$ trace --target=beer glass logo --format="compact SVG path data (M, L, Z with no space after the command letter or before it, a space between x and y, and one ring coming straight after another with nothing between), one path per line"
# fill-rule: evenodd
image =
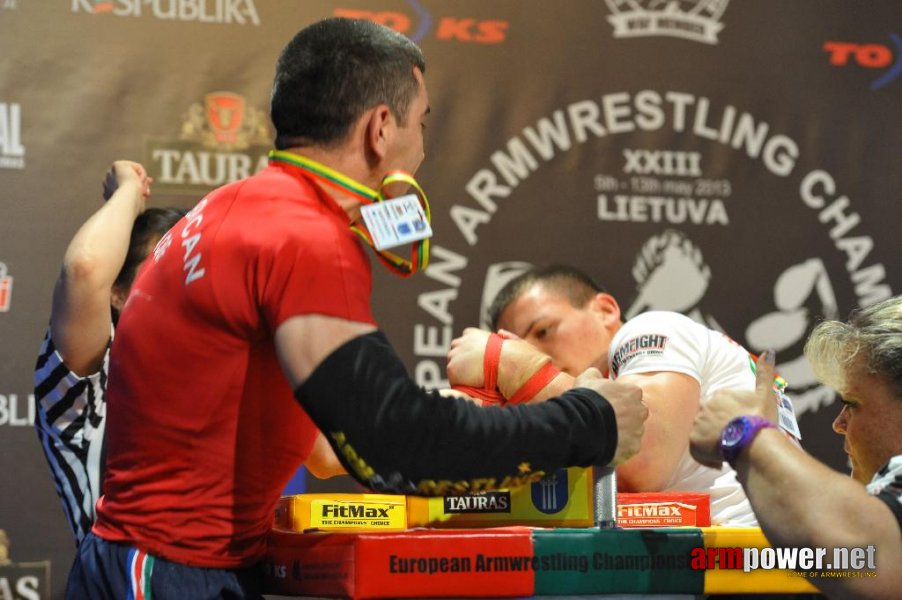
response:
M531 484L531 498L534 506L540 511L546 514L553 514L562 510L566 505L568 498L568 471L565 469L560 469L555 473L548 475L537 482Z

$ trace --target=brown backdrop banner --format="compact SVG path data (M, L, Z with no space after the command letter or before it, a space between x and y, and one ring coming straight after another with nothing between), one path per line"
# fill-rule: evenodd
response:
M674 0L564 0L552 3L536 0L342 0L0 0L0 395L0 528L7 531L13 561L53 565L23 593L61 594L74 547L33 429L32 371L49 313L52 288L68 239L100 203L100 181L111 160L122 157L144 161L155 179L153 205L192 206L207 190L258 170L273 140L267 103L277 54L298 28L333 14L370 19L398 29L418 42L425 52L432 109L427 135L427 160L417 177L429 193L434 213L433 264L426 273L406 282L377 271L374 306L381 323L422 385L443 385L448 342L464 328L481 322L486 303L506 280L530 264L570 262L603 281L629 315L652 309L677 310L724 331L753 350L776 348L780 372L790 381L808 450L837 468L846 469L840 441L828 428L838 409L835 394L817 384L800 350L814 323L890 296L902 289L902 243L898 234L902 127L902 7L894 0L875 0L864 7L852 0ZM351 489L348 479L310 483L311 489Z

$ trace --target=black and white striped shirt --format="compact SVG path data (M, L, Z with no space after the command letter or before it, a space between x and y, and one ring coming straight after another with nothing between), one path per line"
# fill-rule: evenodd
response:
M867 486L868 492L876 496L888 505L897 519L902 531L902 455L897 455L892 458L873 478Z
M78 543L90 532L95 516L95 503L100 495L104 457L105 397L109 358L109 344L99 371L84 378L70 371L55 348L48 328L37 360L34 379L36 411L35 427L50 468L65 513Z

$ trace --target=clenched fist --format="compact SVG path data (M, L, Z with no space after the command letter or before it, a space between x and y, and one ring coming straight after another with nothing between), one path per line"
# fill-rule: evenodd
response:
M701 464L719 469L723 461L719 444L722 431L731 420L738 416L749 415L763 416L774 423L777 419L777 411L778 401L773 387L775 358L772 350L760 354L757 362L756 387L755 391L727 389L718 390L702 402L695 419L690 437L690 450L693 458Z
M460 337L452 340L448 358L447 371L451 386L460 385L475 387L482 387L485 381L484 370L484 359L490 332L475 328L466 328ZM517 338L506 337L502 345L497 374L497 387L505 398L509 398L541 368L552 359L526 342Z

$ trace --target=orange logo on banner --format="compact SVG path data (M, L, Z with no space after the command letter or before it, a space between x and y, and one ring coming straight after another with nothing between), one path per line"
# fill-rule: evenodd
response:
M13 277L6 274L8 273L5 263L0 262L0 312L8 312L11 302L11 293L13 281Z
M829 54L829 63L836 67L845 67L851 64L870 69L886 69L878 78L871 82L870 90L878 90L899 77L902 72L902 52L902 36L891 32L889 36L900 57L894 58L892 46L875 43L860 43L840 41L825 41L822 48Z
M236 93L225 91L217 91L206 94L203 107L200 103L192 104L184 117L180 138L201 143L207 147L225 150L241 150L255 144L270 145L272 140L265 112L248 106L244 97Z
M204 194L212 188L249 176L268 164L267 154L271 146L273 137L266 111L256 108L242 95L229 91L213 91L206 94L202 100L192 103L182 115L178 138L148 138L145 143L145 161L154 180L154 193Z
M471 18L463 18L443 16L437 19L437 25L434 29L435 38L441 40L486 44L498 44L505 40L509 22L502 20L478 20ZM377 11L347 8L336 8L333 12L333 16L355 19L366 19L393 29L408 36L415 42L420 42L432 28L433 17L423 7L416 5L416 10L419 14L419 21L415 29L411 17L404 13L389 11Z
M244 118L246 102L242 96L228 92L216 92L205 95L206 114L214 136L218 142L230 144L236 141Z

